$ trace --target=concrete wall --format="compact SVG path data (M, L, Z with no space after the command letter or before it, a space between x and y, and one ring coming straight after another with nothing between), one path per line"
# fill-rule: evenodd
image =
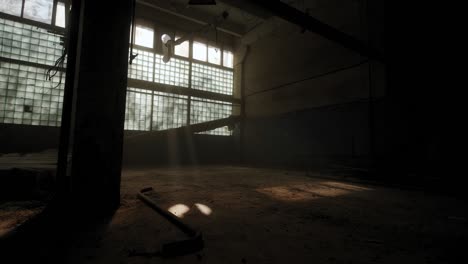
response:
M244 62L244 96L246 121L242 141L243 158L247 163L299 164L305 159L338 158L367 158L370 153L370 125L374 131L383 131L383 125L379 118L383 112L383 100L385 93L385 72L383 67L374 62L369 66L368 60L358 54L329 41L311 32L302 32L301 28L278 18L274 18L267 21L264 26L246 36L246 41L250 43L250 51ZM365 1L336 1L305 1L311 15L332 26L363 41L367 41L366 10ZM373 122L369 123L369 98L371 92L372 98ZM382 144L382 138L377 135L374 144L377 150Z
M189 164L193 165L200 164L223 163L227 164L236 162L240 159L236 146L236 138L232 136L218 136L199 134L195 134L171 133L160 136L152 136L151 133L136 131L125 131L123 161L124 165L128 166L145 165L174 165ZM0 153L24 153L39 152L48 149L58 149L60 129L55 127L0 124ZM143 133L147 135L135 137L134 136Z
M125 166L133 166L137 165L141 166L158 165L170 166L187 165L212 164L220 163L223 164L230 164L238 162L239 158L236 148L235 137L229 136L216 136L200 134L193 134L180 131L174 131L162 134L146 133L136 136L139 132L133 132L127 131L124 143L124 150L123 161Z
M258 165L266 165L302 167L312 165L319 165L316 163L332 163L337 164L366 166L369 153L368 102L355 102L350 103L320 107L282 114L271 117L256 117L247 119L246 123L245 140L243 147L244 161ZM383 140L382 136L376 137L377 148L382 148ZM383 102L375 102L377 111L382 112ZM378 121L375 125L377 130L383 130L383 123Z
M0 153L24 153L39 152L44 150L57 148L59 140L60 129L56 127L23 125L9 124L0 124Z

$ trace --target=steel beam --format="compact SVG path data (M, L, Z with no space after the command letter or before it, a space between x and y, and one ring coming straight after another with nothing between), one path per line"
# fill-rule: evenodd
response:
M278 0L248 0L251 2L269 11L276 16L298 25L305 29L320 35L325 38L367 57L383 62L384 62L384 57L382 53L370 47L361 41L326 24L295 8Z
M235 124L240 122L241 120L240 116L231 116L226 118L209 121L201 123L188 125L177 128L168 129L156 131L151 131L143 132L129 136L126 136L125 139L127 142L134 143L134 140L139 140L143 136L151 136L160 137L160 136L175 132L188 132L189 134L203 132L208 131L227 126L231 126Z
M200 97L201 98L215 100L237 104L241 103L240 99L234 98L232 95L222 94L200 90L193 89L189 89L182 87L151 82L140 80L132 79L128 79L128 83L129 87L137 87L140 89L144 89L152 91L155 91L180 95Z

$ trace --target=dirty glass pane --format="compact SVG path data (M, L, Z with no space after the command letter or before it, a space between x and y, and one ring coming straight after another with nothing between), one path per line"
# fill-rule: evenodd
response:
M0 103L0 122L5 123L32 125L55 126L60 126L62 107L63 90L65 74L63 72L61 83L58 77L51 80L53 81L46 81L45 70L41 68L5 62L0 62Z
M197 63L192 63L192 88L194 89L207 91L217 93L232 95L233 91L233 72L229 70L220 69L216 67Z
M154 92L152 126L152 130L161 130L181 127L187 124L187 101L188 97L186 96L175 95L167 93L158 92Z
M142 51L144 50L133 49L133 52L138 55L133 61L131 65L129 65L128 70L128 78L137 79L147 81L153 81L154 54L152 52Z
M60 2L57 3L56 15L56 19L55 23L57 27L58 26L64 28L65 26L65 4Z
M54 34L49 32L45 29L21 23L3 19L0 18L0 55L1 57L48 65L54 65L56 61L63 53L63 47L61 44L60 35Z
M156 53L155 58L155 63L154 82L160 83L182 87L188 87L189 81L189 62L187 61L176 58L172 58L169 62L165 63L162 61L163 56Z
M228 51L224 51L223 54L223 66L231 68L233 68L233 53Z
M50 24L51 23L53 6L53 0L25 0L25 3L23 17L26 18L37 21Z
M232 103L228 103L220 101L200 98L196 97L192 97L191 108L191 124L194 124L211 121L215 120L229 117L232 113Z
M176 46L175 47L175 55L176 55L188 58L189 56L189 41L184 41L184 42ZM179 39L181 37L176 37L176 39Z
M20 0L0 0L0 12L6 13L12 15L19 16L21 15L22 1Z
M135 45L139 45L144 47L153 48L154 35L154 31L150 28L137 25L135 28Z
M221 64L221 51L220 49L216 47L208 46L208 62L213 63L219 65Z
M199 134L206 134L213 135L224 136L228 136L232 135L232 131L230 130L229 130L228 126L224 126L226 127L221 127L216 129L202 132L198 133Z
M151 120L151 104L152 92L147 90L134 88L129 87L127 90L126 103L125 122L124 126L126 130L135 130L146 131L150 130Z
M206 44L198 42L194 42L193 45L193 58L202 61L207 61L207 48Z
M206 99L194 97L192 97L191 106L191 124L195 124L229 117L232 113L232 104L220 101ZM214 130L203 132L203 134L226 135L231 135L231 131L230 131L225 127Z

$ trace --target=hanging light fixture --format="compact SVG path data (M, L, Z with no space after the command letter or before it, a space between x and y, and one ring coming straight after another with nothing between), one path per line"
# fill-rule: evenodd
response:
M214 0L189 0L189 5L216 5L216 1Z
M163 62L167 63L171 58L173 53L174 42L171 37L167 34L163 34L161 37L161 38L163 45Z

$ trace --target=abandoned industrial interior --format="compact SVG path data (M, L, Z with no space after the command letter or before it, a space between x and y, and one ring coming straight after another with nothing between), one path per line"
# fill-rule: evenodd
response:
M428 89L446 65L436 63L436 54L423 52L421 47L433 44L442 30L427 26L423 11L404 16L407 6L395 12L382 0L0 0L0 263L388 263L467 263L468 214L462 174L451 171L455 162L453 151L459 146L451 112L444 104L447 92ZM422 45L416 36L431 39Z

